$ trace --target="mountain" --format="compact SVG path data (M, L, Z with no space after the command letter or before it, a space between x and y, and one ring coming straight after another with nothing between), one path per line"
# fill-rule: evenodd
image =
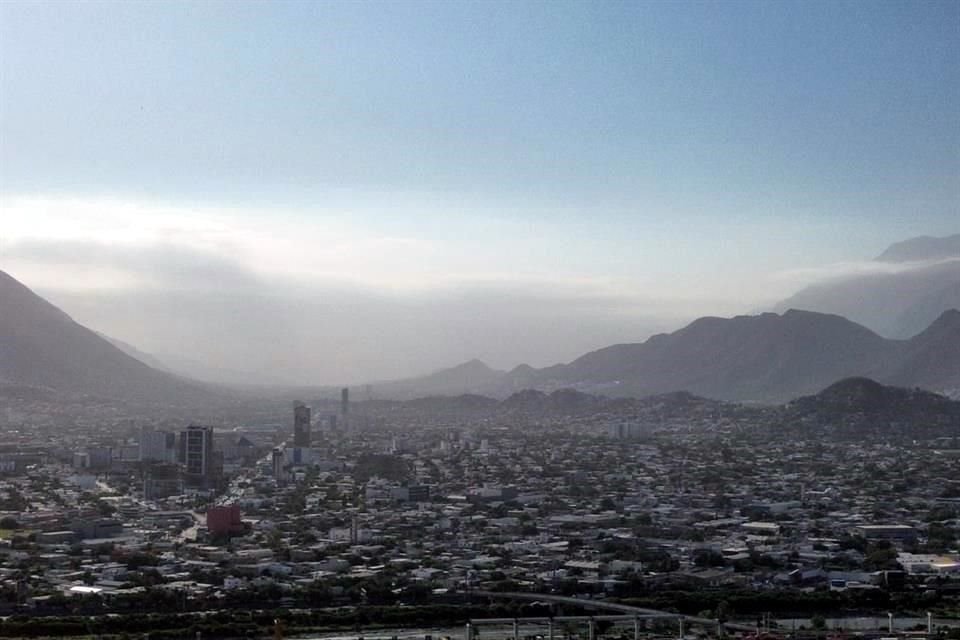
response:
M907 262L926 261L960 257L960 233L945 237L937 237L923 236L896 243L887 248L876 260L886 262Z
M744 402L781 403L801 395L814 393L837 380L855 376L870 376L885 382L951 392L960 388L960 311L947 310L925 330L909 340L888 340L863 326L836 315L788 309L784 314L767 313L730 318L704 317L671 334L659 334L642 343L620 344L590 352L571 362L538 369L524 365L504 374L479 363L447 370L460 375L443 382L444 373L393 384L413 398L423 380L429 383L432 395L443 383L462 392L465 381L464 368L478 374L470 377L471 391L508 399L505 407L528 413L552 411L557 402L568 401L572 412L579 411L584 399L569 394L553 399L549 392L568 389L617 397L639 397L682 391L719 400ZM378 396L390 393L385 387L378 387Z
M539 372L539 381L548 385L565 384L588 388L618 395L644 396L681 390L712 398L731 400L775 402L818 390L831 381L860 373L872 372L896 351L896 345L863 327L838 316L791 310L781 315L771 313L727 319L712 317L701 318L676 332L654 336L644 343L616 345L589 353L568 364L547 368Z
M9 384L51 388L61 392L78 393L129 401L180 405L201 402L210 397L210 392L203 386L155 369L130 356L91 330L75 322L65 313L4 272L0 270L0 381Z
M504 372L492 369L482 361L475 359L451 368L440 370L424 376L396 381L378 382L371 385L375 394L379 397L388 397L398 399L408 399L421 396L457 395L482 393L498 383L502 379Z
M960 234L941 238L921 237L894 244L867 265L871 267L868 273L831 279L809 286L774 307L776 311L796 308L841 315L862 324L887 337L906 338L920 332L944 311L951 308L960 308Z
M250 386L261 387L265 386L284 387L295 386L295 382L281 378L269 373L238 370L212 366L194 359L171 354L162 359L145 352L130 344L96 331L99 336L112 344L128 355L153 368L167 373L216 386L228 385L238 387Z
M126 354L154 369L170 373L174 373L169 367L153 355L149 354L126 342L106 335L96 330L97 335L110 343Z
M881 379L898 385L913 386L944 391L955 397L960 397L960 312L956 308L942 312L940 317L925 330L903 345L896 358L880 372Z
M436 414L447 414L461 416L479 413L490 413L498 407L498 400L485 396L473 394L462 394L454 396L431 396L413 399L406 401L405 405L410 408L425 412Z

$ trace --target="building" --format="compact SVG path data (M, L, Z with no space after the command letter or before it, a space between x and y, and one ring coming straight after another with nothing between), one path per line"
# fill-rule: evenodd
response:
M430 486L426 485L413 485L409 486L394 487L390 488L390 499L401 502L429 502L431 498L431 493Z
M899 524L888 524L886 525L861 525L854 527L852 534L860 536L868 540L885 540L893 542L909 543L915 542L918 536L917 530L913 527L909 525Z
M341 389L341 415L343 423L343 427L346 428L349 426L349 388L346 387Z
M620 440L640 441L649 439L651 430L645 425L637 422L629 421L623 421L621 422L615 422L607 425L606 429L608 438Z
M408 497L410 502L429 502L431 499L431 489L429 485L412 485L408 487Z
M90 446L86 450L75 453L73 457L73 467L77 469L108 469L111 465L113 461L113 451L112 447L106 446Z
M190 425L180 435L179 459L184 466L184 479L187 484L194 486L207 486L215 481L217 473L213 449L213 427Z
M306 448L310 446L311 440L311 409L299 402L294 402L294 446Z
M244 526L241 520L241 513L239 505L231 505L229 506L216 506L207 510L206 515L206 526L211 536L221 536L242 533L244 530Z
M147 466L144 471L143 486L144 500L158 500L182 493L183 482L180 469L176 464L156 463Z
M284 454L283 450L279 448L275 448L272 452L272 456L271 460L272 464L272 473L275 480L278 485L282 485L285 479L284 472Z
M139 460L145 462L158 462L167 463L174 462L176 457L176 438L173 432L157 431L145 427L141 430L139 442Z

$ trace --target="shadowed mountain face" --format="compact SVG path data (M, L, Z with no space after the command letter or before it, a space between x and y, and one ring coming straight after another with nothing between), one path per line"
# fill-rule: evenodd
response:
M810 286L777 305L776 311L795 308L841 315L870 328L885 336L896 338L907 338L921 331L944 311L951 308L960 308L960 234L942 238L921 237L894 244L874 260L879 272L834 279Z
M945 312L928 328L903 345L895 359L891 361L881 374L883 380L896 384L948 391L951 395L960 397L960 311L952 309Z
M201 386L154 369L128 355L92 331L80 325L7 274L0 270L0 380L9 383L52 388L60 391L85 394L132 401L178 405L200 402L209 397L208 391Z
M523 366L507 373L488 372L484 381L475 383L468 391L505 397L521 389L555 390L567 387L614 396L645 396L683 390L706 397L724 400L777 403L820 390L836 380L853 376L872 376L882 381L951 392L960 387L960 311L947 311L924 332L907 341L885 339L864 327L838 316L804 311L791 310L781 315L771 313L731 318L701 318L675 333L657 335L642 343L615 345L586 354L570 363L539 369ZM426 380L410 381L404 391L412 393ZM445 380L444 372L437 372L430 380ZM435 388L422 387L423 393L440 393ZM526 406L534 402L533 396L521 398Z

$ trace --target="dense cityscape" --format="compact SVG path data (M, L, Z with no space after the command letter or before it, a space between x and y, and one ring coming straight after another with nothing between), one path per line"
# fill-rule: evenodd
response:
M340 398L276 408L276 415L210 426L132 418L100 423L101 430L43 423L41 406L7 417L0 502L5 560L2 590L5 613L33 622L120 612L184 616L209 611L270 610L268 625L289 611L288 629L410 626L458 627L469 619L586 613L575 604L548 605L551 596L620 603L663 613L644 620L643 633L669 633L677 614L690 615L687 633L715 633L706 620L795 633L825 631L956 633L960 577L957 534L960 505L960 444L956 435L914 439L860 440L776 432L775 409L710 402L684 393L610 403L579 392L519 393L496 406L479 396L352 402L346 388ZM535 604L493 594L539 593ZM614 616L596 631L626 633Z

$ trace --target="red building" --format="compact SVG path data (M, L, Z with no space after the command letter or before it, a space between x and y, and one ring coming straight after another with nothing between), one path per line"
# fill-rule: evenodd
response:
M208 509L206 513L206 524L210 535L215 536L226 535L240 533L244 532L244 526L241 520L241 512L238 505L233 505L229 506L218 506Z

